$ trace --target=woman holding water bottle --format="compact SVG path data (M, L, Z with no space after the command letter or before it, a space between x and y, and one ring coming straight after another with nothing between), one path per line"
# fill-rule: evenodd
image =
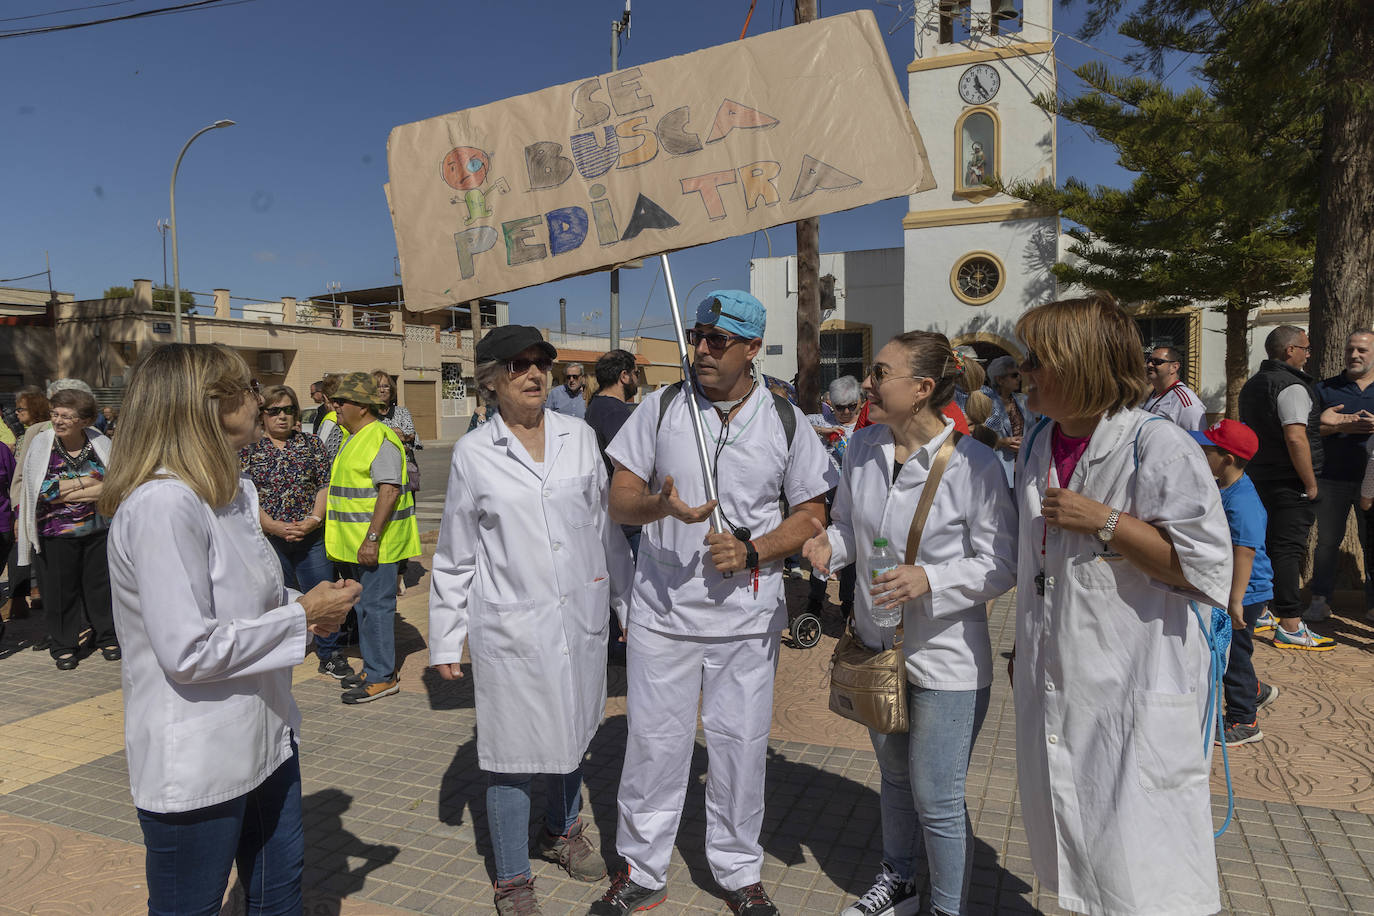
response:
M829 527L806 543L804 556L823 571L855 563L869 586L856 589L855 634L868 648L891 647L896 623L903 620L910 730L904 734L870 734L881 771L881 807L884 860L874 885L843 912L843 916L917 913L921 894L914 880L921 849L929 863L932 913L954 916L968 912L966 899L972 864L972 832L963 798L970 752L987 710L993 667L985 603L1010 589L1016 578L1015 512L999 460L991 450L970 437L960 437L941 412L953 395L961 363L943 334L910 331L893 339L879 352L863 384L874 425L857 431L850 441ZM952 435L956 437L934 496L914 564L902 563L913 518L939 452Z

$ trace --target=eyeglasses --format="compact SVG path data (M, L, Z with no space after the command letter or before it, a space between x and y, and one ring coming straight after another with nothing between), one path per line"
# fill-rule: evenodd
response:
M1301 349L1310 353L1313 347L1309 346L1299 345L1293 344L1292 347L1296 348Z
M274 417L284 414L288 416L295 416L297 412L296 407L289 405L277 406L267 407L262 410L263 414L267 416Z
M906 379L915 379L920 377L909 375L888 375L889 369L881 364L873 364L866 373L864 377L871 378L875 386L879 386L889 380Z
M570 381L574 381L579 380L582 378L581 374L570 374L565 374L565 379Z
M744 340L734 335L718 332L704 332L693 329L688 329L685 334L688 345L696 348L703 340L709 349L717 352L725 350L731 343Z
M337 406L349 405L363 409L368 409L371 405L361 403L356 401L346 399L336 398L332 402Z
M1173 360L1151 357L1146 359L1146 363L1151 366L1157 367L1172 362L1178 362L1177 360Z
M832 404L832 410L837 411L851 411L857 409L859 405L856 401L855 403L845 404Z
M51 413L50 418L54 423L59 422L67 423L78 422L81 418L74 414L59 413L55 411Z
M256 396L261 396L261 386L259 381L255 378L250 378L248 385L245 390L249 391Z
M547 373L551 370L553 363L548 357L544 356L534 359L519 357L513 358L506 363L511 379L526 374L532 366L537 368L540 373Z
M1027 350L1026 355L1020 366L1021 370L1025 372L1034 371L1042 368L1043 364L1034 350Z

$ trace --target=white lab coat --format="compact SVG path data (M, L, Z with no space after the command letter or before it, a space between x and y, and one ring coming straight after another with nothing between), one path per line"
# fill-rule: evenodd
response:
M993 673L986 603L1014 586L1016 564L1015 511L998 456L980 442L965 436L957 445L937 489L916 558L929 580L930 592L904 605L904 646L908 679L922 688L942 690L974 690L990 685ZM885 537L903 562L911 522L923 492L935 454L954 430L948 419L944 430L907 459L896 482L891 481L895 447L889 426L876 425L857 431L850 441L828 531L832 551L831 572L855 562L866 580L874 538ZM859 638L869 647L891 646L895 628L880 628L872 621L872 602L867 581L856 592L855 624Z
M1101 420L1067 487L1162 528L1171 538L1191 590L1178 589L1149 578L1093 535L1047 529L1040 508L1045 486L1060 486L1051 460L1052 425L1045 426L1021 457L1016 489L1020 514L1015 677L1018 772L1023 818L1036 874L1067 909L1094 914L1200 916L1220 910L1208 780L1210 735L1204 738L1202 723L1209 679L1209 649L1188 601L1200 601L1210 626L1210 605L1226 606L1233 569L1229 530L1217 489L1200 448L1184 430L1134 408ZM1046 595L1038 596L1034 581L1042 566L1042 535Z
M460 440L454 449L440 534L433 561L430 607L430 664L458 663L468 639L475 680L478 760L484 771L512 773L567 773L577 768L604 714L609 616L613 608L623 625L634 570L626 540L607 515L608 481L594 432L581 420L544 410L545 461L536 464L499 415Z
M107 541L114 619L121 647L126 749L134 805L159 813L190 811L234 799L257 787L292 755L291 732L299 732L301 717L291 693L292 670L304 656L307 640L306 616L295 591L284 588L280 562L260 530L256 487L246 478L240 479L238 495L227 506L214 510L178 478L145 481L124 500L113 520Z

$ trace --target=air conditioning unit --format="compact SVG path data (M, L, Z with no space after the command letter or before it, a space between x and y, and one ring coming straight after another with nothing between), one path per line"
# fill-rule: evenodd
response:
M285 374L285 365L283 353L279 351L259 351L257 361L258 371L269 374L280 375Z

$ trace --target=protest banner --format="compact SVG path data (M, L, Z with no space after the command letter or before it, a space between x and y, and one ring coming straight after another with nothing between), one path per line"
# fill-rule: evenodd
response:
M873 13L861 10L394 128L388 142L390 184L387 188L409 309L427 311L663 253L932 188L935 184L920 136L903 99Z

